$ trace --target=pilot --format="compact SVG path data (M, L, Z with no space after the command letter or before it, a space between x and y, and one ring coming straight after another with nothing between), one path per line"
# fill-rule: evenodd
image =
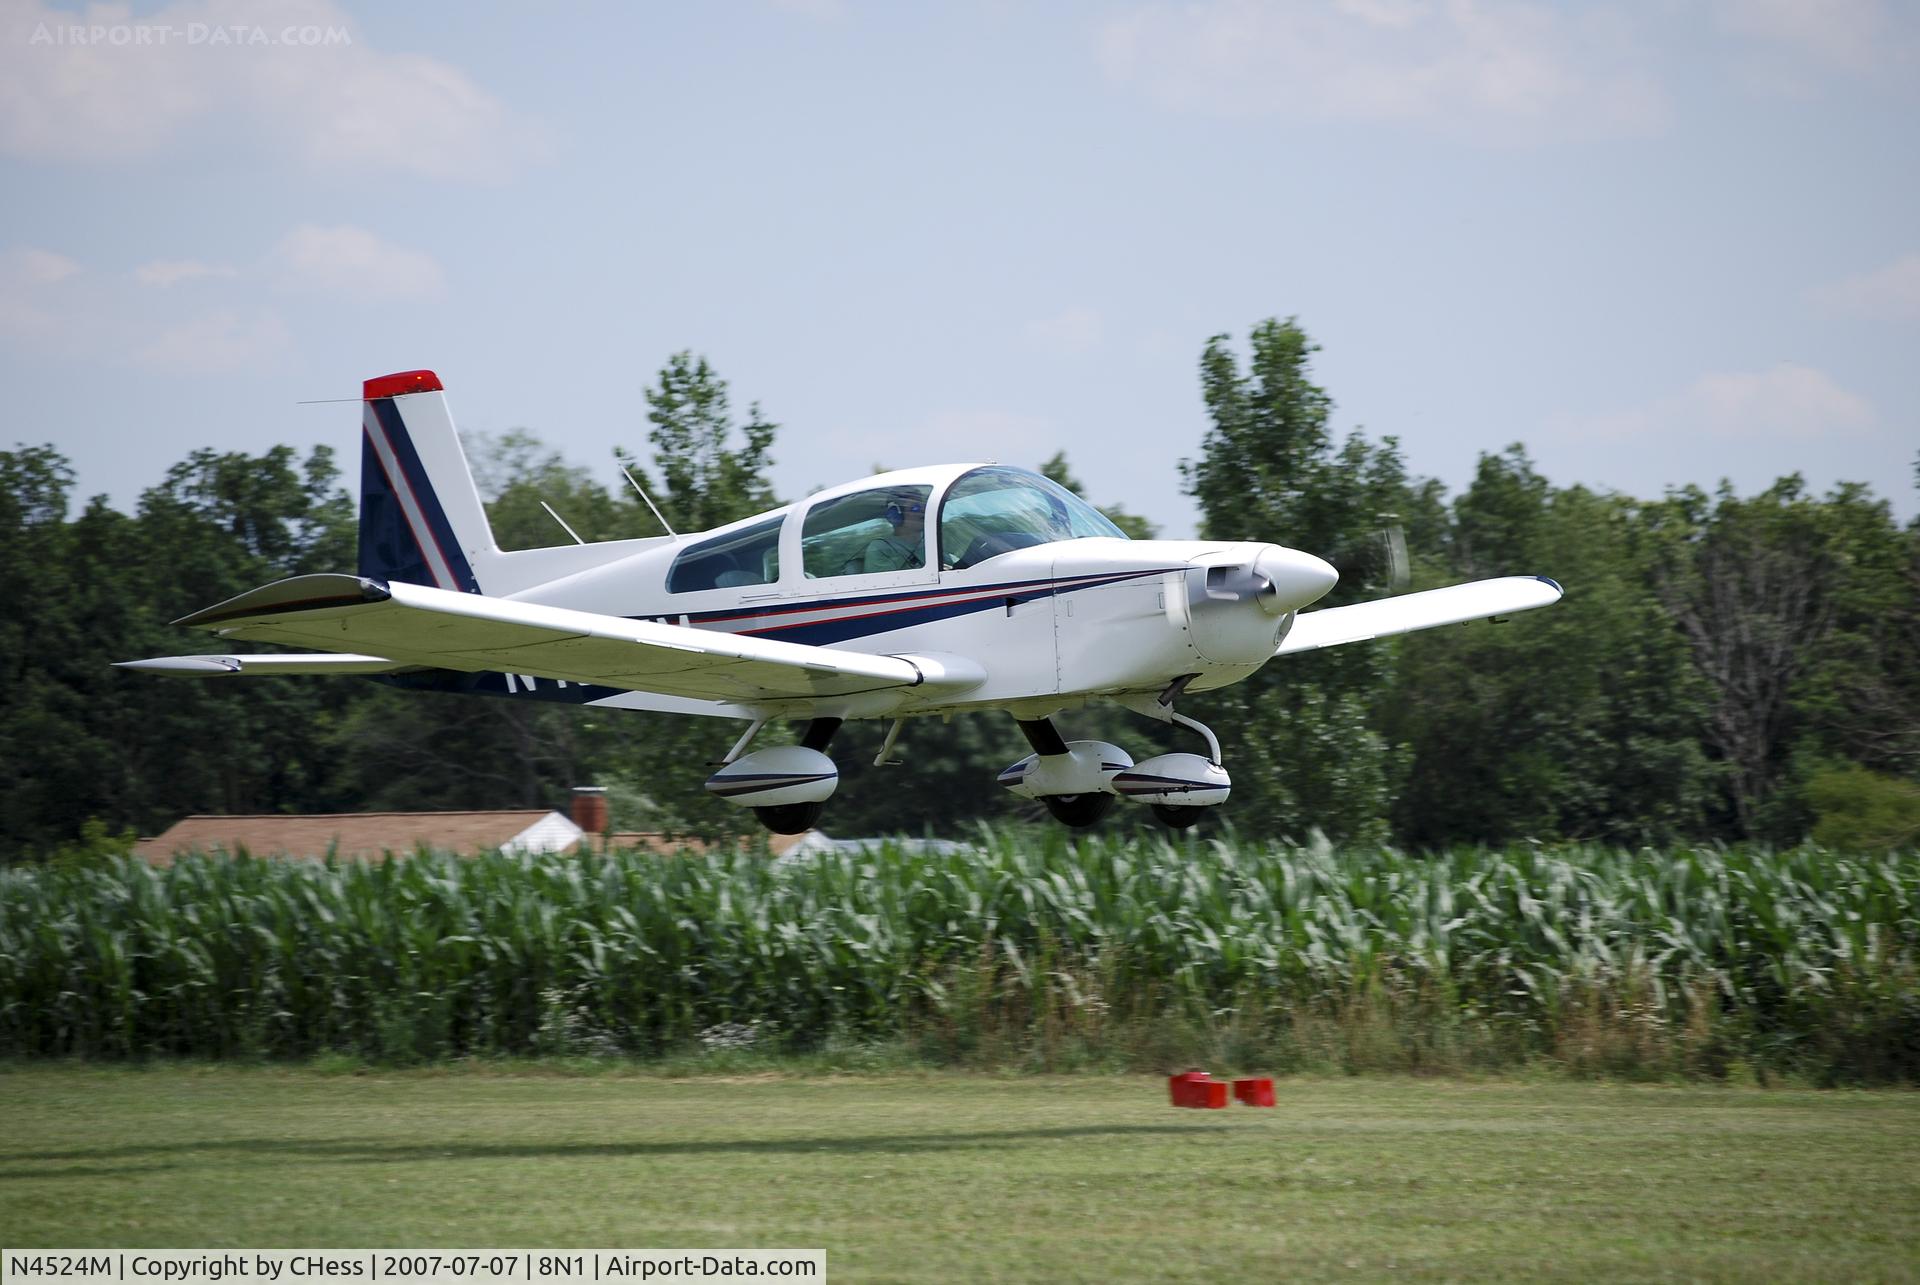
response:
M917 568L924 565L924 527L925 507L922 501L911 496L902 496L889 501L884 514L892 527L891 533L872 540L866 548L863 560L863 571L871 573Z

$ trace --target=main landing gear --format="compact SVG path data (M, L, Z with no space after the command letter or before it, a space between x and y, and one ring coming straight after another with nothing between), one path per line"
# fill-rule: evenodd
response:
M802 834L814 827L824 810L826 800L825 796L811 801L756 806L753 810L762 825L772 833L786 835ZM825 752L843 721L835 717L810 720L802 736L800 748L825 757ZM837 785L837 767L835 767L833 784Z
M1175 722L1199 732L1207 739L1209 757L1186 753L1161 754L1136 765L1126 751L1110 743L1095 741L1066 741L1048 718L1017 722L1035 753L1002 771L998 781L1020 797L1039 800L1055 818L1071 828L1089 828L1110 812L1117 799L1128 798L1149 804L1156 818L1172 829L1186 829L1196 824L1206 809L1224 803L1231 789L1230 777L1220 765L1218 740L1203 724L1173 712L1165 701L1144 711L1164 721Z
M772 747L746 754L742 753L767 720L756 721L738 740L719 769L706 782L707 791L732 803L750 808L762 825L775 834L800 834L814 827L838 784L838 769L824 752L842 723L839 718L818 718L809 722L798 745Z
M1109 814L1118 797L1102 788L1089 788L1080 792L1043 794L1037 796L1054 819L1072 828L1089 828ZM1072 750L1049 719L1018 720L1017 724L1038 758L1043 760L1073 755ZM1100 746L1096 742L1077 743L1091 747Z
M1153 815L1164 824L1173 829L1182 830L1190 828L1197 824L1206 809L1198 806L1155 803L1149 806Z

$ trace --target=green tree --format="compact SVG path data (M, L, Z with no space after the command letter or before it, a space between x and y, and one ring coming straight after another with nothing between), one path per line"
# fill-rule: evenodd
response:
M1378 539L1384 517L1418 509L1432 492L1410 484L1394 438L1373 442L1356 430L1337 443L1329 425L1334 402L1311 378L1310 359L1317 347L1295 320L1268 320L1252 328L1245 374L1226 334L1211 338L1200 359L1202 395L1211 421L1200 458L1181 465L1187 490L1201 505L1203 538L1284 543L1351 566ZM1193 700L1191 709L1220 734L1238 813L1261 816L1263 825L1298 835L1315 826L1337 839L1382 836L1397 774L1395 749L1372 726L1371 702L1385 677L1391 654L1384 648L1339 648L1274 663L1246 681ZM1321 604L1329 606L1384 594L1383 578L1353 573Z
M776 506L766 474L778 425L763 419L758 402L751 404L746 422L736 427L732 416L727 383L713 372L706 358L684 351L674 354L660 373L658 387L645 391L660 492L648 491L674 529L683 533L702 531ZM649 480L630 455L620 455L644 487Z
M1887 850L1910 847L1920 842L1920 783L1879 773L1854 765L1826 765L1812 772L1805 791L1816 819L1811 835L1814 841L1829 847L1854 851Z
M104 511L88 515L99 524L102 556L116 538L130 543L132 552L118 565L153 588L139 593L158 613L156 624L286 576L349 569L355 564L356 522L330 449L317 447L302 461L291 447L274 446L259 456L197 450L142 495L133 524L118 531ZM356 685L296 678L230 682L174 680L101 668L145 716L123 727L127 771L155 801L150 815L135 819L143 826L167 823L182 813L330 810L329 784L334 763L329 733L358 693ZM215 651L219 642L166 625L151 636L155 651Z
M1425 848L1533 837L1643 842L1699 832L1714 778L1697 737L1708 699L1683 643L1654 593L1647 519L1642 507L1628 498L1552 487L1517 444L1500 455L1482 455L1474 482L1454 503L1444 580L1550 573L1567 586L1562 602L1516 621L1419 632L1398 642L1399 663L1381 706L1386 733L1412 750L1408 773L1394 812L1396 833Z
M613 467L608 469L606 483L596 481L588 468L571 464L528 429L516 428L496 437L477 433L466 436L468 453L497 544L503 548L517 549L566 544L572 540L541 505L548 504L584 541L593 542L661 535L659 525Z
M13 851L46 850L93 818L116 831L132 826L149 832L187 812L309 808L323 801L327 770L326 729L348 700L339 687L303 687L292 679L255 685L168 680L112 669L114 660L209 648L168 623L179 615L285 575L336 567L353 549L351 513L328 452L315 450L304 462L284 446L258 457L197 452L142 497L139 515L129 517L96 497L73 522L65 520L72 470L51 446L0 453L0 568L9 577L11 610L0 624L0 654L12 678L0 702L0 837Z
M1747 499L1724 484L1711 502L1697 487L1678 491L1664 504L1664 542L1656 587L1713 695L1702 738L1723 767L1729 830L1738 837L1798 838L1810 822L1791 767L1797 750L1858 754L1876 730L1886 728L1883 711L1860 708L1862 695L1875 693L1886 655L1901 645L1882 632L1904 603L1904 548L1884 505L1856 486L1843 486L1823 499L1810 496L1796 474ZM1894 743L1907 739L1897 727L1889 733Z

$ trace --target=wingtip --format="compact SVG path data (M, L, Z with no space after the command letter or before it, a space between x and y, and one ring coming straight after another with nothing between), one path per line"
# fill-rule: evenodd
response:
M175 657L163 657L112 663L113 667L136 671L183 675L232 674L241 672L241 666L230 658L213 656L179 656Z
M1560 583L1550 577L1537 575L1532 578L1545 584L1554 590L1557 596L1564 596L1564 588Z

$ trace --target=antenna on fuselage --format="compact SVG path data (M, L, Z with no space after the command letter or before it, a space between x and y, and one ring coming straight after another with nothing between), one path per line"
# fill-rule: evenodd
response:
M628 468L623 465L622 470L623 474L656 518L667 531L670 536L677 540L679 537L644 490L633 476Z
M543 498L540 502L542 508L558 523L577 544L583 544L587 543Z

